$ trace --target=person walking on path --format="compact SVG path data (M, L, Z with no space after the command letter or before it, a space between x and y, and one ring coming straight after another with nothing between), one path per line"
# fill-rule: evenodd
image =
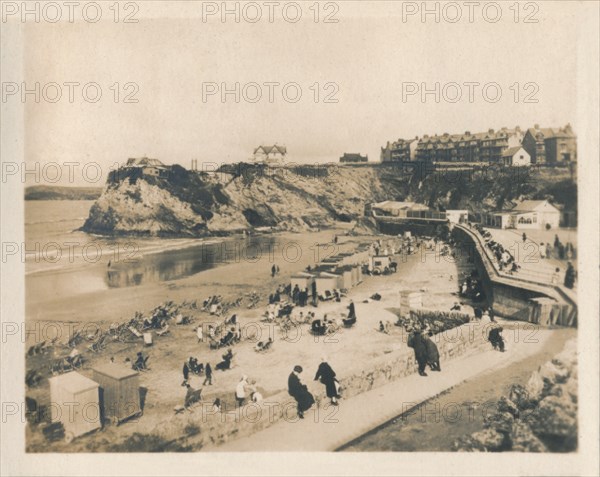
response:
M298 417L303 420L304 416L304 412L311 408L315 401L313 396L308 390L307 386L301 383L299 375L303 370L302 366L296 365L288 378L288 393L296 400L297 404Z
M326 357L322 357L321 361L314 379L316 382L318 379L321 383L325 385L327 397L331 399L331 405L338 405L337 399L341 397L340 396L338 391L339 385L335 372L328 363Z
M425 368L428 360L426 343L420 330L413 330L410 334L407 343L409 347L413 348L418 365L418 371L420 376L428 376L425 372Z
M432 371L441 371L439 352L436 344L431 338L433 334L430 330L428 333L423 335L424 340L427 353L427 363L430 367Z

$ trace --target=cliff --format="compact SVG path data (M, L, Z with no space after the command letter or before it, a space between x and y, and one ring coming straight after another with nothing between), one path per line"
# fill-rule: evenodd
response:
M76 187L54 186L46 186L40 185L38 186L30 186L25 189L24 200L97 200L101 195L102 191L102 187Z
M91 208L90 214L83 227L84 231L102 234L131 234L161 236L195 236L222 235L260 227L271 227L276 230L299 231L329 225L336 221L352 221L363 217L366 204L386 200L407 200L423 203L437 210L454 209L491 210L524 198L548 198L559 204L576 204L576 184L564 173L541 171L525 174L522 169L517 175L514 170L498 170L493 173L484 169L435 172L378 165L349 167L327 166L302 166L283 168L270 168L258 165L238 164L223 167L215 173L191 171L175 165L159 176L143 173L140 169L124 168L112 172L102 194Z

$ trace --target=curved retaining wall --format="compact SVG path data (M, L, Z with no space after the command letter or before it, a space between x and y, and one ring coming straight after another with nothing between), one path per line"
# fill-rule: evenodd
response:
M577 326L577 305L573 299L558 287L533 282L516 277L512 278L501 276L489 257L485 246L474 232L461 225L455 225L452 230L452 236L460 243L469 249L475 266L483 280L484 289L494 307L495 313L505 318L529 322L532 315L532 307L531 298L548 297L556 300L559 313L558 324L569 326Z

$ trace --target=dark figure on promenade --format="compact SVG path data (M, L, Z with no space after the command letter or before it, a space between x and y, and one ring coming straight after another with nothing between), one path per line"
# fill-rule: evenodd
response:
M203 385L212 385L212 380L213 372L210 363L206 363L205 370L205 379L203 383Z
M559 243L558 248L558 256L560 260L564 260L565 258L565 246L561 243Z
M325 385L327 397L331 399L331 404L338 405L337 399L341 398L338 393L338 382L336 378L336 374L329 364L327 362L327 358L323 357L316 374L314 380L318 380Z
M425 372L425 368L427 364L428 360L427 351L427 347L421 331L417 330L411 332L408 338L408 346L413 348L415 353L415 357L417 361L418 365L418 369L419 375L424 376L428 376Z
M557 248L559 247L560 243L561 243L559 238L558 235L555 235L554 242L554 247Z
M490 330L488 336L488 340L492 345L494 350L498 349L499 351L504 352L504 340L501 334L503 328L499 326Z
M272 265L271 270L271 277L274 277L276 273L276 266L274 265Z
M313 281L311 286L312 288L312 294L313 306L316 307L318 306L318 298L316 282L314 281Z
M301 366L296 365L293 370L288 379L288 393L296 400L298 413L299 418L304 419L304 412L311 408L315 401L313 396L308 390L307 386L301 383L299 376L303 369Z
M299 298L300 290L297 284L296 284L293 289L292 292L292 302L295 304L293 305L298 305L299 301Z
M527 237L526 233L523 233L522 235L522 239L524 243L526 242L527 238Z
M564 284L564 286L570 289L572 289L574 285L576 273L573 266L571 262L568 262L567 269L565 273Z
M439 352L436 344L430 337L434 334L430 331L427 335L422 335L425 343L427 352L427 363L430 367L432 371L441 371L439 359L440 359Z
M190 373L189 367L187 362L184 362L183 369L183 381L181 385L184 386L187 384L189 376L189 371Z

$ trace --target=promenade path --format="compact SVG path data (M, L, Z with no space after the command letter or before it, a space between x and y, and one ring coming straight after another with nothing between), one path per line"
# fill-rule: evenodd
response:
M573 290L566 289L563 284L567 264L567 260L560 260L556 258L549 258L543 259L540 255L540 242L552 244L553 240L540 240L535 231L507 229L486 228L490 233L495 241L501 243L505 249L509 250L514 257L521 269L513 275L516 278L520 278L544 284L552 284L560 287L562 291L569 295L576 295L577 281ZM564 244L567 238L561 237L562 234L560 230L556 232ZM559 269L555 283L552 283L556 268ZM522 236L524 231L527 236L527 240L523 243ZM572 235L576 238L576 232L569 231L569 236ZM576 268L576 260L573 258L572 263Z
M304 421L296 418L295 411L290 411L289 418L281 420L269 427L250 436L231 441L216 447L205 447L202 451L225 451L229 452L250 451L333 451L362 435L408 411L419 404L465 381L520 361L541 350L552 332L548 330L537 330L534 340L525 340L524 336L529 332L524 329L525 324L515 326L511 323L512 329L505 328L503 333L507 344L507 351L502 353L486 348L442 364L442 373L428 372L429 376L425 377L414 374L358 395L346 400L342 399L338 408L324 406L321 410L312 409L306 413Z

